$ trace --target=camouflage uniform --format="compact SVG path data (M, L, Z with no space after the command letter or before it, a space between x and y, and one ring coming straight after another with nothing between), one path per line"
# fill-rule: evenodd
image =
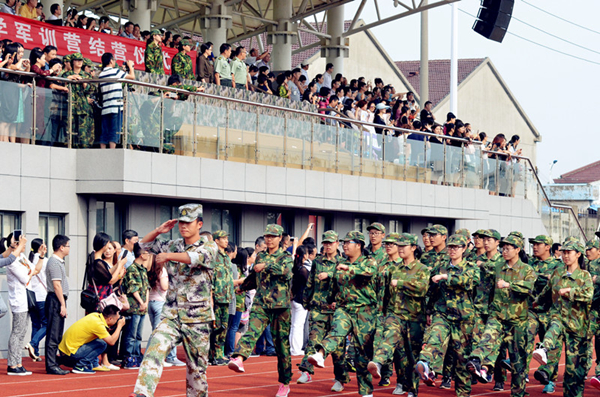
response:
M594 346L596 354L596 362L595 375L596 377L600 376L600 323L599 325L600 317L600 258L588 263L587 267L588 271L592 277L596 276L596 279L594 283L594 295L590 312L590 350L589 355L590 359L589 362L588 373L592 365L592 339L594 339ZM597 240L591 240L586 243L586 250L592 248L600 249L600 242Z
M234 297L233 277L231 267L232 267L230 257L220 249L213 263L214 267L213 288L212 286L215 321L211 338L211 347L209 355L209 359L217 360L224 359L224 350L225 340L227 333L227 328L229 317L228 311L230 302ZM229 236L225 231L220 230L213 233L213 240L223 237Z
M156 240L146 243L139 243L143 248L155 254L164 252L179 253L188 252L191 264L171 261L165 264L169 277L169 285L162 313L162 320L152 334L150 344L144 355L134 392L149 397L153 397L161 375L164 361L168 354L176 344L182 343L187 356L186 389L188 397L208 396L208 387L206 373L210 328L214 318L210 302L213 261L218 252L217 245L203 238L187 246L183 239L167 241ZM202 215L202 206L198 204L189 204L179 207L179 221L191 222Z
M306 353L299 367L300 370L314 374L314 368L312 364L308 362L308 357L316 352L315 345L321 342L331 329L335 307L335 294L334 288L336 267L339 260L343 258L338 255L333 261L324 256L316 258L313 263L309 277L304 291L303 302L304 307L310 310L309 325L309 340L306 349ZM346 370L344 356L345 345L344 343L331 353L333 359L335 380L343 384L349 383L350 379ZM333 242L337 241L339 235L334 231L328 231L323 234L322 242ZM321 280L316 276L324 272L328 274L328 278Z
M566 354L564 380L563 379L564 396L573 397L583 396L584 384L589 357L589 314L594 292L592 278L588 272L578 267L571 273L567 270L559 269L555 270L540 296L536 299L536 303L542 305L547 302L551 302L550 314L551 320L543 340L540 346L551 352L556 350L560 351L564 341ZM574 250L584 254L584 247L580 242L566 241L562 246L563 251ZM558 291L563 288L570 288L569 294L563 298ZM549 375L550 371L545 364L538 368Z
M466 368L466 361L471 352L473 324L475 313L472 297L473 291L479 282L479 272L477 266L463 259L457 266L453 265L451 261L439 262L431 273L432 277L439 274L447 274L449 278L435 283L431 282L428 293L429 299L428 305L432 308L434 313L432 322L426 333L425 340L420 356L420 361L426 362L434 372L441 372L445 356L454 352L457 362L455 384L456 395L460 397L470 395L471 387L471 377ZM448 245L466 245L467 239L460 235L452 235L449 240Z
M183 52L179 52L173 57L171 65L172 74L181 76L183 79L194 80L194 74L193 70L191 57Z
M414 371L405 369L414 367L416 359L419 356L423 340L425 299L429 285L430 273L429 269L417 260L407 265L399 257L396 261L390 260L386 261L385 294L383 300L386 314L382 327L377 329L375 337L375 353L373 361L382 365L391 364L393 359L400 357L400 362L397 366L398 376L398 383L403 385L403 390L412 392L416 395L418 391L419 378ZM398 245L417 245L417 236L405 233L401 235L391 233L384 242L396 243ZM397 287L391 284L392 280L397 280Z
M545 260L541 260L536 258L532 261L531 265L537 274L537 278L534 284L534 288L530 297L529 320L529 332L527 364L528 369L535 346L535 339L539 334L539 341L543 340L550 323L550 316L548 312L549 308L532 307L535 300L541 293L555 270L559 269L564 270L564 263L556 259L551 255ZM558 374L558 367L560 356L560 351L554 351L549 355L546 369L550 372L547 372L551 380L556 381ZM543 243L552 246L553 240L548 236L540 235L535 238L529 240L530 244L539 243Z
M348 259L340 258L338 265L345 265L349 267L347 271L337 270L335 275L336 301L336 307L333 317L332 327L326 338L314 347L318 350L323 349L325 355L336 351L348 335L352 335L354 347L356 351L356 366L359 394L364 395L372 394L373 389L371 376L367 369L367 365L373 353L373 339L375 331L377 299L375 281L373 277L377 269L377 263L373 258L361 255L352 263ZM351 231L345 236L344 241L365 241L364 235L357 231Z
M88 148L92 146L94 142L94 125L93 110L91 105L88 101L88 97L95 92L95 86L91 84L69 84L72 107L72 129L74 137L73 140L73 147L78 148ZM79 60L83 61L84 59L80 53L76 53L71 56L70 61ZM89 79L92 77L89 74L84 72L82 67L81 71L77 74L83 79ZM76 74L72 70L63 73L61 77L66 78Z
M289 337L291 322L291 294L290 287L292 276L293 259L289 253L279 248L275 253L269 254L267 250L259 253L256 259L255 264L267 264L261 272L251 271L240 288L243 291L257 289L250 315L248 327L248 331L241 338L232 358L240 356L245 360L249 357L257 341L267 326L270 325L278 361L277 367L279 376L279 382L285 385L289 384L292 378L292 372ZM271 224L266 227L264 235L282 236L283 230L280 225Z
M533 287L536 275L532 267L524 263L519 259L511 268L505 260L492 278L493 286L492 293L493 299L489 307L489 318L486 325L485 330L472 355L480 360L482 365L492 368L496 367L498 357L503 343L507 343L510 361L513 368L511 386L511 396L521 397L525 395L526 375L528 371L527 361L528 353L527 349L528 333L528 317L529 297ZM509 244L523 250L523 240L516 237L510 236L502 240L502 244ZM500 279L510 284L508 288L497 288L497 283Z
M152 41L151 43L146 46L145 55L144 53L145 72L152 73L162 75L164 74L163 55L161 46ZM152 35L157 34L154 32L161 32L157 31L152 31Z

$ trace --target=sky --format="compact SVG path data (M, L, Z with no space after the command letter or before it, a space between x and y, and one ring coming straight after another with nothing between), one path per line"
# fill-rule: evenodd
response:
M538 172L543 183L560 175L600 159L599 151L594 136L595 124L592 120L600 104L600 27L595 23L600 12L600 1L584 0L575 0L568 2L556 0L516 0L508 31L556 50L595 62L596 64L573 58L536 45L509 34L499 43L487 39L471 30L475 18L459 11L458 58L476 58L489 57L542 137L542 142L537 146ZM395 61L420 59L420 15L416 14L370 29ZM451 5L446 5L429 10L429 59L450 59ZM393 0L378 0L380 14L385 17L400 13L402 7L393 7ZM462 0L457 3L458 8L477 16L480 1L476 0ZM369 2L360 16L366 23L375 22L377 18L373 0ZM360 2L356 1L345 6L345 19L352 19ZM547 14L529 4L589 29L597 33L577 27ZM401 31L406 39L399 46L397 33ZM559 37L553 37L528 26L521 21ZM587 50L565 42L560 39L569 41L594 51ZM551 163L558 160L553 166L550 174Z

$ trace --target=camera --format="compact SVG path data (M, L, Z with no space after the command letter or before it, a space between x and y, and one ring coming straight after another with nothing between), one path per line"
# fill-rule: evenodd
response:
M124 66L126 71L128 72L126 73L131 73L131 70L128 64L126 64L128 63L124 61L123 63L123 67Z

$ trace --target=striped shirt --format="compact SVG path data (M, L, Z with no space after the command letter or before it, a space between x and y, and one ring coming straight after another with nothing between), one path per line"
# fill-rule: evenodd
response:
M102 96L102 115L105 115L118 112L123 110L123 88L122 83L112 82L108 83L100 83L100 88ZM122 70L117 68L105 67L98 76L100 79L105 78L110 79L114 78L123 79L127 74Z

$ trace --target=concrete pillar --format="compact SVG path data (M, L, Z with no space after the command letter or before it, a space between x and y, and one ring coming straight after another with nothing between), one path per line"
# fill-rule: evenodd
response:
M219 52L219 48L222 44L227 42L227 29L231 28L232 24L232 18L229 12L229 8L225 6L225 0L213 0L210 8L207 7L207 14L200 19L203 38L203 42L213 42L213 51L216 56Z
M45 1L44 2L44 6L43 11L45 16L47 20L52 15L51 11L51 7L54 3L59 5L61 9L61 13L60 18L63 19L66 13L66 11L64 8L64 4L62 0L47 0Z
M151 30L151 18L152 10L147 1L140 0L136 2L136 7L129 10L129 21L139 25L141 31L147 30Z
M321 56L326 58L326 63L332 63L334 66L334 75L338 73L343 73L344 65L344 58L347 58L349 54L349 50L348 43L349 39L342 37L344 30L344 6L342 5L332 8L327 11L327 32L332 38L326 40L327 44L321 50Z
M424 104L429 100L429 77L428 64L429 60L428 47L428 11L426 10L421 12L421 50L420 73L420 102L421 108L424 108ZM427 5L427 0L423 0L422 6Z
M274 0L273 19L278 22L278 26L270 26L268 34L268 44L272 44L273 48L271 56L271 69L274 71L283 71L292 69L291 61L292 55L292 44L296 42L297 38L297 30L295 25L291 22L292 14L292 0Z

